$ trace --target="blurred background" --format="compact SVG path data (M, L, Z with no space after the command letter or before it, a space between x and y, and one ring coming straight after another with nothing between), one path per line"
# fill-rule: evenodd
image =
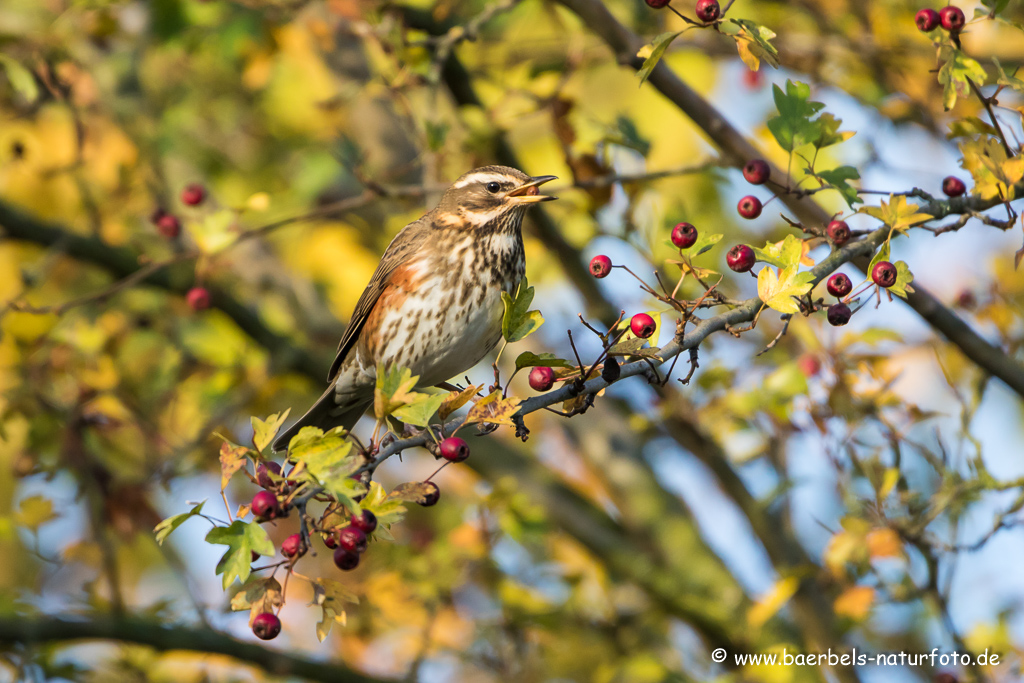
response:
M203 542L209 523L191 519L160 547L153 526L201 501L220 511L219 434L247 443L251 417L304 408L319 395L345 323L389 240L435 203L446 184L475 166L498 162L557 177L554 201L526 221L527 273L547 323L509 351L571 355L565 330L573 330L585 361L601 349L576 315L597 325L658 306L621 269L597 282L585 264L599 252L639 273L678 276L667 236L679 220L726 238L696 263L727 274L719 289L741 300L757 294L754 278L727 271L723 254L734 243L764 244L794 234L777 199L753 222L736 215L739 197L772 193L752 187L689 115L618 62L612 48L587 25L586 2L445 0L399 4L352 0L6 0L0 4L0 557L0 681L273 681L296 658L312 660L314 680L493 681L924 681L948 672L964 680L1019 681L1024 630L1022 397L978 368L902 301L870 303L843 329L798 316L772 349L758 355L782 328L777 314L765 314L753 332L706 339L693 381L657 388L638 377L612 387L581 417L530 414L525 444L508 429L471 441L473 457L438 474L441 503L414 510L348 574L339 573L321 546L297 570L342 581L356 599L322 644L314 633L321 616L306 582L290 585L281 634L266 661L214 646L213 630L258 643L213 572L223 549ZM939 192L943 177L954 174L973 187L959 147L989 121L976 97L944 112L933 44L913 23L922 3L897 0L739 0L728 12L774 30L782 68L748 69L730 36L706 28L682 33L663 58L667 66L782 169L790 160L764 127L775 111L771 85L801 80L854 137L821 153L821 163L857 167L866 190ZM1024 336L1024 281L1013 262L1022 234L973 221L938 237L920 229L892 246L928 291L1019 364ZM998 667L728 667L711 661L714 647L735 651L999 652ZM986 95L997 88L992 57L1011 75L1024 59L1021 4L957 2L969 19L963 50L989 68ZM612 0L602 5L643 43L688 24L639 0ZM376 476L387 488L434 472L434 458L419 450L388 461ZM164 627L164 646L128 630L110 641L93 625L131 618ZM996 116L1019 149L1022 97L1002 86ZM831 191L808 198L859 230L878 226ZM54 617L78 620L74 633L26 645L16 634ZM226 493L233 506L249 501L255 489L237 477ZM187 185L201 184L205 197L193 207L181 200ZM297 530L286 520L268 528L276 544ZM491 381L490 360L468 373L475 383ZM185 296L196 286L210 293L208 310ZM660 341L670 340L675 320L665 315ZM534 394L520 375L512 393Z

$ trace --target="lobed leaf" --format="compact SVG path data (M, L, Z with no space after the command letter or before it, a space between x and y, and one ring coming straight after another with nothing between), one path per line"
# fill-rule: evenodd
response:
M186 521L191 518L200 514L206 501L204 500L187 512L174 515L163 520L154 528L155 537L158 544L161 546L168 536Z
M262 452L274 439L290 413L290 409L286 409L283 413L270 415L265 422L255 416L251 417L251 424L254 431L252 442L255 448L258 452Z
M528 310L534 298L535 290L530 286L525 276L520 284L515 299L503 291L501 295L505 310L502 322L502 334L505 340L510 343L522 340L531 334L543 324L544 319L538 310Z
M225 545L229 547L216 567L216 574L223 574L222 582L225 589L237 578L244 583L251 574L251 552L269 557L275 554L275 548L265 529L256 522L247 523L237 519L227 527L220 526L212 528L205 538L206 542L215 545Z

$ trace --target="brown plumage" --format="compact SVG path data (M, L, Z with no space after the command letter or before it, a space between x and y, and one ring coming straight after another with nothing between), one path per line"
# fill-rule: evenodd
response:
M534 203L555 198L539 194L537 187L555 177L551 176L530 177L512 167L485 166L463 175L445 192L437 207L401 230L387 248L367 288L358 301L328 376L329 386L317 402L273 443L274 450L283 450L303 426L315 426L325 430L338 426L350 429L373 401L377 365L408 367L423 386L431 386L463 373L485 357L501 338L502 291L514 294L526 270L520 224L527 208Z

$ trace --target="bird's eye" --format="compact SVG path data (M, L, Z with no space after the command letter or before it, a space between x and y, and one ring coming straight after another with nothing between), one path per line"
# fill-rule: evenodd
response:
M500 189L500 183L492 181L486 184L486 188L488 192L493 193L497 193Z

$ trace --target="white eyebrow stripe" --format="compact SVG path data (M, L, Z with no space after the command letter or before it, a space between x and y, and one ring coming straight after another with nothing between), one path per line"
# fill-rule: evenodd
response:
M485 173L478 173L472 174L454 183L452 187L456 189L464 187L470 184L477 183L497 182L502 183L515 183L517 179L506 174L489 172Z

